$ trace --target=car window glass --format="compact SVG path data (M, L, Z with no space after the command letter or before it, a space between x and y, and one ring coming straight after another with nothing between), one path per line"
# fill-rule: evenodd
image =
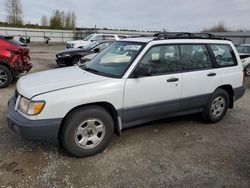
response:
M165 46L160 46L152 47L146 54L140 62L138 68L145 68L149 70L151 76L177 72L178 70L179 52L178 45L167 45Z
M108 43L104 42L106 43L102 43L96 46L93 50L98 49L101 51L111 44L112 43Z
M115 40L115 37L112 35L104 35L104 40Z
M241 53L250 53L250 46L241 46L237 47L238 52Z
M99 41L103 40L103 36L100 35L95 37L91 40L95 41Z
M120 40L121 39L127 38L127 36L121 35L118 36Z
M205 45L195 44L187 44L185 45L180 45L181 53L181 60L182 70L186 71L193 70L205 69L212 68L212 64L209 54Z
M228 66L232 66L237 64L236 60L233 56L233 51L231 47L228 45L220 44L216 45L218 44L214 45L210 45L214 54L214 55L216 59L217 64L222 67ZM219 51L214 51L213 48L216 47L220 49Z
M87 41L91 39L94 35L92 34L90 35L89 35L82 40Z
M138 55L140 53L144 46L145 45L141 43L131 42L114 42L102 51L89 63L88 62L87 68L90 68L98 71L101 73L115 77L121 77L125 72L130 65Z

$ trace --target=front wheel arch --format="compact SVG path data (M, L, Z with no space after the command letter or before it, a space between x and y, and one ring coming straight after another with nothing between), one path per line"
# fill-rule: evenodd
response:
M121 131L121 126L119 120L119 114L118 112L112 104L107 102L98 102L94 103L90 103L77 106L73 108L66 114L61 123L58 134L58 138L60 141L61 134L62 128L63 130L63 125L68 116L75 111L80 108L91 106L99 106L103 108L108 112L109 112L114 122L114 132L118 135L120 135Z

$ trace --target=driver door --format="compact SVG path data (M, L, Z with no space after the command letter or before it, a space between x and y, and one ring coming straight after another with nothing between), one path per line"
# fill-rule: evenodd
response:
M182 84L182 74L178 72L179 56L179 50L178 45L163 45L161 46L155 46L150 48L146 54L141 60L138 64L136 69L130 78L128 78L125 84L124 97L123 111L122 120L124 128L128 127L145 122L162 118L166 117L172 113L179 111L179 99L181 94ZM148 75L144 75L140 74L140 70L148 70Z

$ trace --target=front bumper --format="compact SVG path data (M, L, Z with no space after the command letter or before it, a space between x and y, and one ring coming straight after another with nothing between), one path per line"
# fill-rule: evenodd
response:
M59 57L57 54L56 59L56 61L58 66L70 66L71 64L70 60L72 60L70 58L72 57Z
M19 113L15 110L14 97L12 97L9 102L8 105L8 110L7 119L9 128L24 138L31 140L36 140L52 142L56 142L58 137L59 130L62 120L63 119L57 119L37 120L30 120L24 117Z

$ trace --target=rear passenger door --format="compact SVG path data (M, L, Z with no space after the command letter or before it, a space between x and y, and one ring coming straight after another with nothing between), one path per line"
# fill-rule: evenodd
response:
M215 90L217 85L219 85L220 81L219 69L213 68L213 59L211 56L211 51L209 54L208 46L204 44L184 44L180 45L181 63L181 70L183 74L183 90L182 90L180 103L181 105L181 110L188 110L197 109L205 105L208 99L210 94Z

